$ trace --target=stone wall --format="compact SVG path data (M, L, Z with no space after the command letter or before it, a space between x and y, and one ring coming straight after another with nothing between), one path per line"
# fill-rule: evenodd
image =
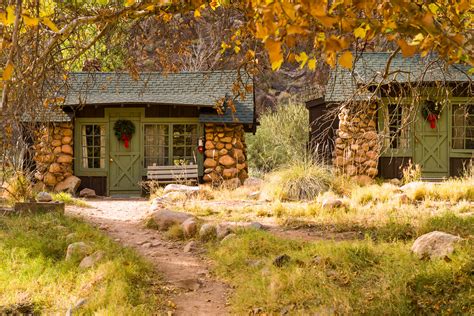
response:
M350 176L359 176L364 175L373 178L378 174L378 160L380 153L380 147L378 135L376 127L376 104L368 106L356 112L344 108L339 114L339 128L336 133L337 134L335 149L333 154L334 158L333 162L335 167L344 173Z
M42 126L36 132L36 140L34 146L35 152L34 159L36 163L36 170L35 177L41 185L43 183L46 189L53 189L73 175L73 127L72 123L55 123Z
M242 183L248 176L248 171L246 155L245 134L242 124L205 124L205 141L204 164L204 182L216 185L222 184L235 187Z

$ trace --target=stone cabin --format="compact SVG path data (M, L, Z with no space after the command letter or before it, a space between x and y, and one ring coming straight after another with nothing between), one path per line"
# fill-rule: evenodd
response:
M140 182L146 178L148 166L198 165L199 182L218 184L226 182L243 182L248 173L244 132L255 132L255 112L253 88L253 77L234 71L215 71L211 72L188 72L164 74L155 72L141 73L137 81L127 73L70 73L67 80L65 97L60 107L52 107L33 116L40 123L34 145L36 168L35 178L49 189L60 188L73 176L80 178L81 182L79 189L86 188L94 189L98 195L132 196L141 194ZM240 96L236 97L236 82L240 82ZM133 133L127 132L131 125L135 128ZM217 103L221 110L218 114Z
M311 118L310 146L319 159L324 159L343 172L351 176L363 175L372 177L393 178L401 178L403 168L410 163L421 166L422 178L435 180L460 175L471 162L474 156L474 124L473 75L468 74L469 67L465 65L455 65L447 66L433 56L404 58L401 54L390 57L391 53L363 53L355 62L352 71L338 68L331 72L324 97L306 103ZM387 71L387 63L390 59L390 66ZM383 79L385 71L388 75Z

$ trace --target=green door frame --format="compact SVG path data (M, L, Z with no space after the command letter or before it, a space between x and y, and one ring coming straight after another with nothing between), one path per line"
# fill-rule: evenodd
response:
M105 116L108 120L109 124L109 148L107 160L109 160L108 179L108 194L141 195L141 190L139 184L141 180L141 166L143 163L143 142L141 130L141 123L144 116L145 108L105 108ZM112 150L115 147L121 150L123 145L117 139L114 134L113 125L114 119L128 119L136 122L135 132L130 142L130 146L137 149L129 152L120 150L116 152ZM114 188L115 185L119 186L122 179L127 184L128 180L131 184L128 186L124 186L121 188ZM131 160L124 164L126 158ZM119 157L124 157L121 162ZM117 171L116 175L111 171Z

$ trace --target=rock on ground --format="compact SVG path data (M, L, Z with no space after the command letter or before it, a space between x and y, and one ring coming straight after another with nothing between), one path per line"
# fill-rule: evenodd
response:
M50 202L52 201L52 197L49 193L45 192L39 192L37 196L37 201L40 202Z
M343 204L342 200L337 198L329 197L322 200L322 208L327 208L331 209L341 207Z
M73 194L76 192L79 187L81 182L80 178L79 178L75 176L70 176L63 181L57 184L56 185L54 189L55 192L62 192L64 191Z
M79 192L79 196L82 197L89 198L93 198L97 197L95 190L89 188L85 188Z
M66 261L74 259L82 259L86 256L90 254L92 249L89 245L84 242L75 242L68 245L66 253Z
M206 223L201 226L199 233L200 238L205 241L213 239L216 237L217 231L216 226L215 226L212 224Z
M164 188L164 192L165 194L171 192L176 192L193 193L198 192L202 189L198 186L191 186L176 184L169 184Z
M188 253L194 250L195 250L197 245L195 241L192 241L188 242L185 246L184 245L183 252Z
M189 218L182 223L182 229L186 237L191 237L195 235L197 231L197 224L195 218L191 218L193 217Z
M414 181L416 182L411 182L404 185L400 187L400 190L404 192L415 190L422 187L426 186L430 186L434 184L432 183L427 183L420 181Z
M102 259L105 255L106 254L102 251L97 251L92 254L92 255L84 257L81 261L79 265L79 268L85 269L89 268L93 266Z
M220 240L224 238L229 234L232 232L232 231L228 225L224 224L218 224L216 228L216 237Z
M432 259L437 258L443 258L453 253L454 251L454 244L462 239L458 236L438 231L434 231L423 235L417 238L410 250L420 258L428 258Z
M150 215L149 220L151 220L156 227L160 230L166 230L174 225L180 225L184 223L187 219L194 218L192 215L182 212L173 211L162 209L156 211Z
M244 182L244 186L249 187L259 187L263 184L263 180L259 178L253 177L248 177Z

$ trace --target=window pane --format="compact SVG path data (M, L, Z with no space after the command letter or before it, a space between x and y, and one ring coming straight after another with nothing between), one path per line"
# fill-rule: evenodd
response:
M453 105L452 110L452 149L474 149L474 106L471 104L466 104L462 105Z
M101 124L90 124L88 125L83 125L81 130L82 164L83 168L105 168L105 126Z
M144 135L145 139L144 140L145 146L144 150L145 156L144 163L144 167L152 166L153 164L160 165L168 165L168 162L166 158L168 156L169 130L169 126L166 124L145 124L144 127L145 132Z

